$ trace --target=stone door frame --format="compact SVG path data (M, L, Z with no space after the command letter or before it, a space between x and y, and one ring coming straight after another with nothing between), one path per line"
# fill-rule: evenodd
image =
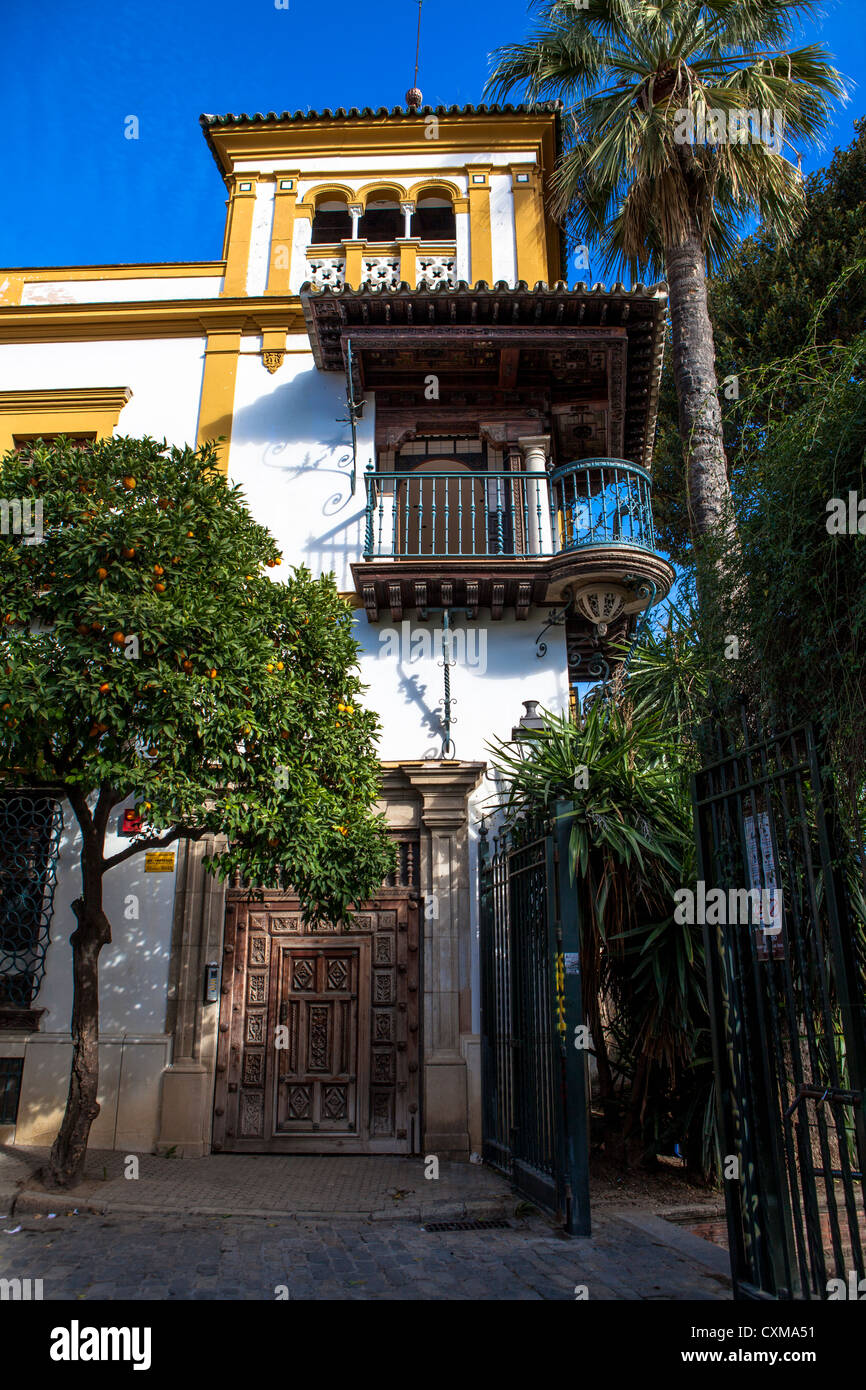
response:
M392 833L406 841L417 837L417 885L420 891L421 985L422 1153L465 1159L480 1141L479 1040L472 1030L471 953L471 899L474 887L470 879L468 801L487 768L482 762L414 761L383 764L379 810L385 813ZM227 885L204 870L204 859L222 846L221 838L210 836L180 846L168 989L166 1032L172 1036L172 1059L163 1076L157 1150L173 1149L184 1158L201 1157L211 1152L220 1004L205 1002L205 970L210 961L222 967Z

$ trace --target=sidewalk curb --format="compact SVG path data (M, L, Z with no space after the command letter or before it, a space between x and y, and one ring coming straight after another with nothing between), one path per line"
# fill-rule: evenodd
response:
M513 1216L517 1199L511 1195L506 1198L405 1206L397 1204L392 1208L370 1210L350 1209L311 1210L292 1210L234 1206L230 1211L224 1206L209 1206L193 1204L176 1205L141 1201L119 1202L108 1196L101 1201L97 1195L72 1192L52 1194L31 1190L21 1191L14 1204L14 1217L55 1212L58 1217L79 1213L106 1216L165 1216L246 1217L302 1221L409 1221L421 1224L426 1221L504 1219Z
M730 1283L731 1270L729 1253L726 1249L696 1235L671 1221L657 1215L620 1208L612 1208L608 1212L609 1216L640 1231L702 1267L708 1272Z

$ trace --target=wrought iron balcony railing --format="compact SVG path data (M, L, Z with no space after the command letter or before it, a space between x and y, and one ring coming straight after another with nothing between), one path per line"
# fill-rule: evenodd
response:
M559 466L551 472L551 481L558 551L565 551L593 545L614 546L622 545L637 546L652 552L656 550L651 497L652 486L650 474L641 466L617 459L590 459Z
M406 474L368 472L365 559L477 559L491 557L528 558L552 554L550 535L549 480L547 474L492 472L429 472Z
M547 558L583 547L624 545L655 552L650 476L644 468L618 459L589 459L556 467L551 473L519 472L420 472L404 474L366 472L367 497L364 559L420 559Z

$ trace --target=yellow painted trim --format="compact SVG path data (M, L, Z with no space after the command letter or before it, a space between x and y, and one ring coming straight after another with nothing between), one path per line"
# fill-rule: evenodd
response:
M249 265L250 247L256 199L257 175L236 176L230 199L225 279L222 291L222 296L237 296L245 293ZM249 183L249 189L240 187Z
M272 295L289 293L294 233L295 212L298 196L298 175L293 171L279 173L276 178L269 272L266 293ZM292 189L280 189L280 182L292 182Z
M400 280L415 288L418 279L417 270L417 258L421 242L416 239L399 239L398 244L400 252Z
M227 473L229 452L232 430L235 387L242 332L239 328L213 329L208 335L205 352L197 435L197 445L225 436L225 441L218 446L221 471Z
M361 187L353 196L352 201L363 205L365 209L368 197L372 192L382 190L395 193L397 202L409 201L404 187L395 181L393 174L389 173L380 179L371 182Z
M517 278L526 281L532 288L538 281L546 281L548 277L548 263L545 221L545 212L542 193L536 171L529 166L513 165L511 169L517 255ZM530 174L529 182L518 183L517 174Z
M421 120L409 127L405 120L374 119L345 121L331 120L264 126L251 123L239 128L211 128L208 133L224 174L234 173L237 162L286 158L322 157L369 153L414 154L435 149L447 157L460 153L531 150L537 153L546 172L552 171L555 155L555 115L541 112L497 118L465 116L439 117L439 138L434 142L425 138L426 123Z
M346 261L344 276L346 285L356 289L360 288L362 280L362 259L367 246L366 240L346 240L342 244L345 251Z
M110 437L117 425L122 410L133 394L130 387L93 387L22 390L0 392L0 455L12 448L15 436L35 436L95 434L97 440Z
M470 244L471 284L483 280L492 285L492 233L490 207L490 166L467 166L469 182ZM483 184L473 181L481 175L484 179Z
M224 269L224 260L183 263L154 263L78 266L42 267L38 268L12 267L0 271L0 275L8 273L20 274L26 282L65 280L166 278L182 278L209 275L220 276Z
M314 210L316 201L321 197L331 194L336 194L346 198L348 202L354 202L358 200L354 189L343 183L328 180L309 189L305 192L303 201ZM299 181L308 182L310 177L319 177L315 175L304 178L303 174L298 174Z
M0 342L53 342L186 337L202 337L217 328L237 328L245 334L261 333L265 327L284 326L289 332L307 334L305 319L297 296L250 297L242 296L232 300L216 297L203 300L134 301L119 305L78 305L0 306Z
M460 214L466 214L470 212L470 201L468 196L455 199L454 204L454 209L455 215Z
M218 279L224 274L225 261L181 264L177 263L105 266L38 268L14 268L0 269L0 304L20 304L24 285L46 282L69 282L93 280L166 279L206 276Z
M465 197L458 186L446 178L434 175L430 175L412 186L405 201L416 201L425 192L437 188L445 188L451 195L453 200L459 200Z
M315 206L302 201L296 204L295 213L296 220L300 218L305 218L312 224L315 214Z

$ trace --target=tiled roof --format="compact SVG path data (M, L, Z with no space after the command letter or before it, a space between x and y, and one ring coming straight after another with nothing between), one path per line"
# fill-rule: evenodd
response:
M628 346L626 367L627 401L625 424L626 456L650 467L664 349L668 286L664 283L626 287L618 282L609 289L599 283L590 286L583 282L570 289L563 280L551 286L541 281L534 288L521 281L514 288L501 281L492 286L480 280L474 287L464 281L414 289L404 282L396 290L383 286L317 288L308 283L301 288L300 296L316 366L325 371L344 370L343 337L357 329L409 330L422 344L425 330L444 329L454 333L454 344L492 336L490 330L507 335L509 328L547 330L563 338L563 346L578 341L583 330L595 331L606 325L616 330L625 330Z
M300 123L327 120L379 119L384 118L411 120L423 119L432 115L439 117L484 116L499 117L517 115L560 114L564 108L559 100L535 104L476 105L424 106L418 109L396 106L392 108L327 108L321 112L302 110L248 114L201 114L200 123L206 130L235 125Z

